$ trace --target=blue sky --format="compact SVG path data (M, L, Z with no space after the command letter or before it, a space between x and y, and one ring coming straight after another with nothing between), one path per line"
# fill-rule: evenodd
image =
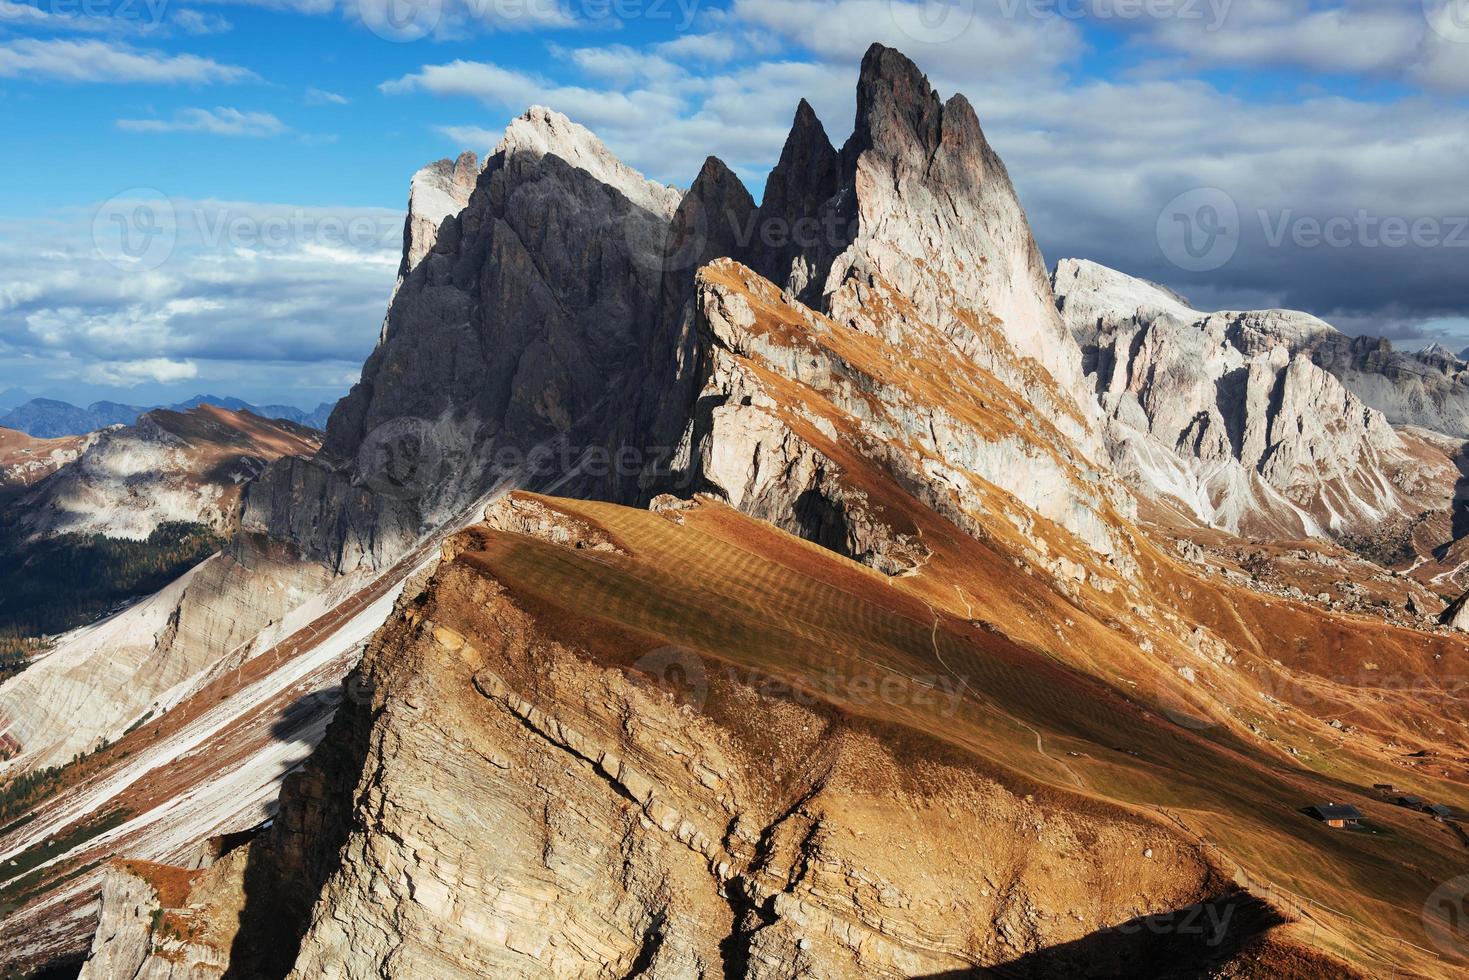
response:
M810 99L836 142L850 131L857 61L874 39L908 52L944 92L965 91L1009 168L1049 260L1078 254L1172 285L1208 309L1284 305L1308 309L1352 333L1384 334L1411 348L1438 338L1458 349L1469 345L1469 105L1469 0L418 0L22 0L0 0L0 108L7 137L0 193L0 385L73 400L164 401L201 391L310 406L343 393L375 340L394 277L407 180L421 164L466 148L485 153L508 121L533 102L551 105L599 133L616 153L654 178L685 186L708 153L726 159L757 194L802 95ZM1171 206L1218 201L1238 225L1229 253L1180 262L1164 231ZM142 201L167 213L170 250L141 259L108 252L109 228ZM1415 229L1402 244L1383 243L1383 222Z

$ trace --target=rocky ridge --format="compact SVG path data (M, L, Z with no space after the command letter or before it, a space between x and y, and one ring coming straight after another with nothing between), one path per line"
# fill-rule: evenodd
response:
M1149 820L998 776L954 748L911 734L902 739L855 700L839 711L826 701L761 696L773 679L720 671L686 647L658 647L629 671L616 668L646 642L616 632L597 641L528 612L539 601L501 579L521 550L619 553L619 569L637 568L643 543L622 542L647 516L599 528L607 509L568 514L551 501L514 497L490 510L487 524L450 541L436 576L419 598L403 601L362 663L371 702L345 705L316 759L288 783L276 826L248 846L248 856L204 871L199 892L156 907L189 922L208 921L182 950L166 935L154 943L193 964L208 964L228 950L230 971L295 977L635 975L653 977L917 976L1002 965L1016 976L1052 976L1061 969L1114 970L1141 956L1182 966L1200 952L1139 929L1113 943L1078 942L1105 923L1190 907L1227 909L1213 958L1227 962L1244 946L1240 976L1265 976L1290 946L1264 934L1280 921L1267 906L1237 892L1189 840ZM250 895L239 922L209 912L209 894ZM728 533L763 554L778 538L739 530L749 519L736 516ZM719 585L736 595L751 583L736 577ZM697 670L697 675L667 673L669 664ZM704 525L707 503L688 518ZM94 958L109 949L100 931Z
M1176 500L1191 517L1232 532L1308 537L1367 529L1393 517L1451 508L1454 476L1444 460L1424 459L1386 419L1300 349L1316 328L1288 311L1208 314L1193 310L1169 291L1086 261L1065 260L1058 264L1054 283L1060 309L1085 353L1086 374L1106 417L1114 464L1142 491Z
M231 533L237 519L237 506L243 486L262 472L268 463L285 456L314 454L319 446L319 434L294 424L206 405L183 412L157 410L143 414L134 425L113 427L92 435L74 462L59 468L14 503L14 525L32 535L99 534L117 538L144 539L164 521L201 523L223 533Z
M75 460L86 448L89 442L87 437L71 436L48 439L38 439L16 430L0 428L0 496L12 496Z

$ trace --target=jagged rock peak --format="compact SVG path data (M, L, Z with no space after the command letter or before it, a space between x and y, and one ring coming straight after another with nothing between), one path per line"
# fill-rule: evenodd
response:
M403 257L399 275L404 276L434 248L441 225L445 219L462 211L474 189L480 169L477 153L466 151L453 160L446 158L434 162L416 172L410 182L408 213L405 225Z
M843 195L851 188L851 199L840 204L853 245L836 262L823 287L828 297L848 282L875 275L901 290L922 314L936 320L959 311L961 318L974 314L993 321L1010 353L1037 361L1067 393L1080 381L1080 354L1055 309L1048 272L1005 167L986 140L972 106L958 94L943 103L928 80L910 59L890 48L874 44L863 59L853 134L842 149ZM960 344L972 355L994 344L978 334Z
M782 208L792 191L799 189L815 196L824 191L817 204L836 191L840 175L838 156L819 118L807 100L802 97L780 157L768 180L762 201L762 207Z
M750 196L739 178L719 157L710 155L706 158L690 190L690 194L697 190L711 186L723 188L737 186L744 191L746 197Z
M755 208L754 201L739 177L718 157L710 156L706 160L690 189L684 196L670 224L660 262L668 272L663 285L664 293L681 303L693 296L692 270L715 258L741 254ZM677 318L677 309L668 309L668 313Z
M822 234L801 236L793 233L799 224L816 218L839 191L843 178L840 158L812 106L802 98L778 162L766 181L755 238L746 243L750 264L772 281L793 286L797 292L819 290L822 278L834 255L847 243L843 240L826 241ZM802 298L814 302L817 298L813 291Z
M857 91L857 110L853 134L844 150L844 156L855 160L855 155L871 147L885 145L896 139L909 139L928 147L936 146L942 127L943 105L934 89L917 65L899 51L874 43L863 57Z
M703 223L700 232L714 250L699 259L698 265L713 258L734 254L739 247L738 239L745 231L749 216L755 209L755 202L740 179L719 157L709 156L680 205L680 216ZM703 213L696 216L690 213L696 207Z
M573 166L584 170L600 181L619 190L635 204L654 213L671 214L682 194L676 189L651 180L623 162L592 132L561 113L542 106L533 106L510 124L494 155L502 159L526 152L537 157L553 155Z
M1417 358L1426 363L1430 363L1445 369L1458 369L1465 359L1456 354L1441 343L1434 342L1423 348L1417 352Z

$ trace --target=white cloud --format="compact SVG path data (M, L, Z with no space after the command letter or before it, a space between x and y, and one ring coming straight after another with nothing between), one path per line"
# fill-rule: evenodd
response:
M163 225L175 240L155 269L122 268L107 261L112 223L95 219L114 212L110 207L63 212L44 219L0 219L0 386L39 386L35 378L49 377L63 398L77 385L114 386L190 383L257 400L317 401L340 395L339 377L356 371L374 345L400 257L403 214L389 209L308 207L160 198L139 200L172 212ZM183 376L181 365L194 365L198 375ZM309 394L290 395L290 387L300 384Z
M419 72L379 86L387 94L422 92L442 97L473 99L515 116L534 103L550 106L592 129L627 163L660 181L687 186L709 154L717 155L757 188L785 139L799 99L804 96L830 121L836 120L833 136L840 143L853 117L854 67L786 61L768 61L744 65L715 76L680 75L637 83L623 91L565 84L483 63L461 62L425 67ZM433 127L459 148L483 149L498 144L501 133L475 122ZM594 55L582 55L583 60L597 61Z
M852 63L875 41L903 50L933 73L963 72L967 75L1017 77L1018 73L1048 72L1072 60L1084 51L1081 31L1075 21L1053 15L1033 16L1027 0L967 0L941 4L933 0L736 0L731 11L736 18L752 26L770 31L822 57Z
M699 34L687 34L657 45L658 52L668 58L695 60L708 64L723 64L733 60L738 54L750 53L755 46L748 37L740 37L733 31L715 33Z
M452 125L435 126L435 130L443 134L460 149L469 149L483 155L498 144L504 133L477 126L467 125L458 126Z
M1228 9L1224 24L1215 30L1206 29L1203 23L1173 18L1152 22L1152 40L1208 65L1290 66L1323 73L1378 73L1402 70L1411 64L1422 43L1428 26L1417 3L1393 9L1312 9L1305 0L1270 0L1269 4L1241 3Z
M208 13L190 9L179 9L170 17L170 23L186 33L198 36L225 33L233 30L233 24L223 16L213 13Z
M175 361L165 358L149 358L151 359L93 364L84 371L84 378L91 383L121 387L133 387L146 382L166 385L196 378L199 372L197 364L191 361Z
M313 87L309 87L305 93L305 102L309 105L344 105L349 104L351 100L337 93Z
M179 84L184 83L238 82L255 77L248 69L189 54L169 55L160 52L133 48L127 45L103 41L41 40L27 38L0 43L0 78L49 79L74 82Z
M386 94L400 94L420 91L442 97L474 98L488 105L518 111L536 103L553 106L587 126L656 126L680 114L684 100L672 89L644 88L623 92L552 83L540 77L482 62L456 61L446 64L425 66L417 73L384 83L379 88Z
M228 107L218 107L214 109L188 108L177 110L171 119L117 119L115 125L120 129L132 132L166 133L189 132L241 137L265 137L278 135L287 131L287 127L274 114L252 111L243 111Z

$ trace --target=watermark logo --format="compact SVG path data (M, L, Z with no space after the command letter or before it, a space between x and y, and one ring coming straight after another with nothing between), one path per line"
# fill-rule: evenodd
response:
M687 648L676 646L664 646L646 653L633 664L633 669L651 678L657 686L671 694L679 702L690 705L695 711L702 710L707 701L709 690L709 680L702 658Z
M1218 188L1198 188L1179 195L1166 204L1157 220L1156 238L1163 255L1178 268L1192 272L1205 272L1220 269L1234 257L1240 245L1241 224L1238 206L1229 194Z
M977 0L888 0L889 13L896 27L906 36L919 43L940 44L952 41L961 36L975 19Z
M364 440L357 455L357 474L359 481L380 496L396 499L417 499L423 497L436 483L445 459L446 447L439 424L420 418L405 417L392 420L373 429Z
M1443 883L1431 893L1422 910L1422 918L1425 934L1433 945L1442 952L1454 958L1469 957L1469 875L1462 875Z
M1145 916L1099 930L1104 933L1132 936L1145 934L1156 937L1178 936L1196 938L1210 948L1221 946L1228 936L1229 926L1237 907L1235 902L1211 901L1192 905L1170 912Z
M1424 13L1430 27L1436 34L1452 43L1469 44L1469 0L1422 0Z
M405 43L420 40L437 30L443 18L443 0L359 0L358 12L364 26L375 35L390 42Z
M161 267L172 255L178 239L178 218L171 200L160 191L152 188L133 188L114 196L99 206L93 217L92 236L97 253L109 264L126 271L150 271Z

